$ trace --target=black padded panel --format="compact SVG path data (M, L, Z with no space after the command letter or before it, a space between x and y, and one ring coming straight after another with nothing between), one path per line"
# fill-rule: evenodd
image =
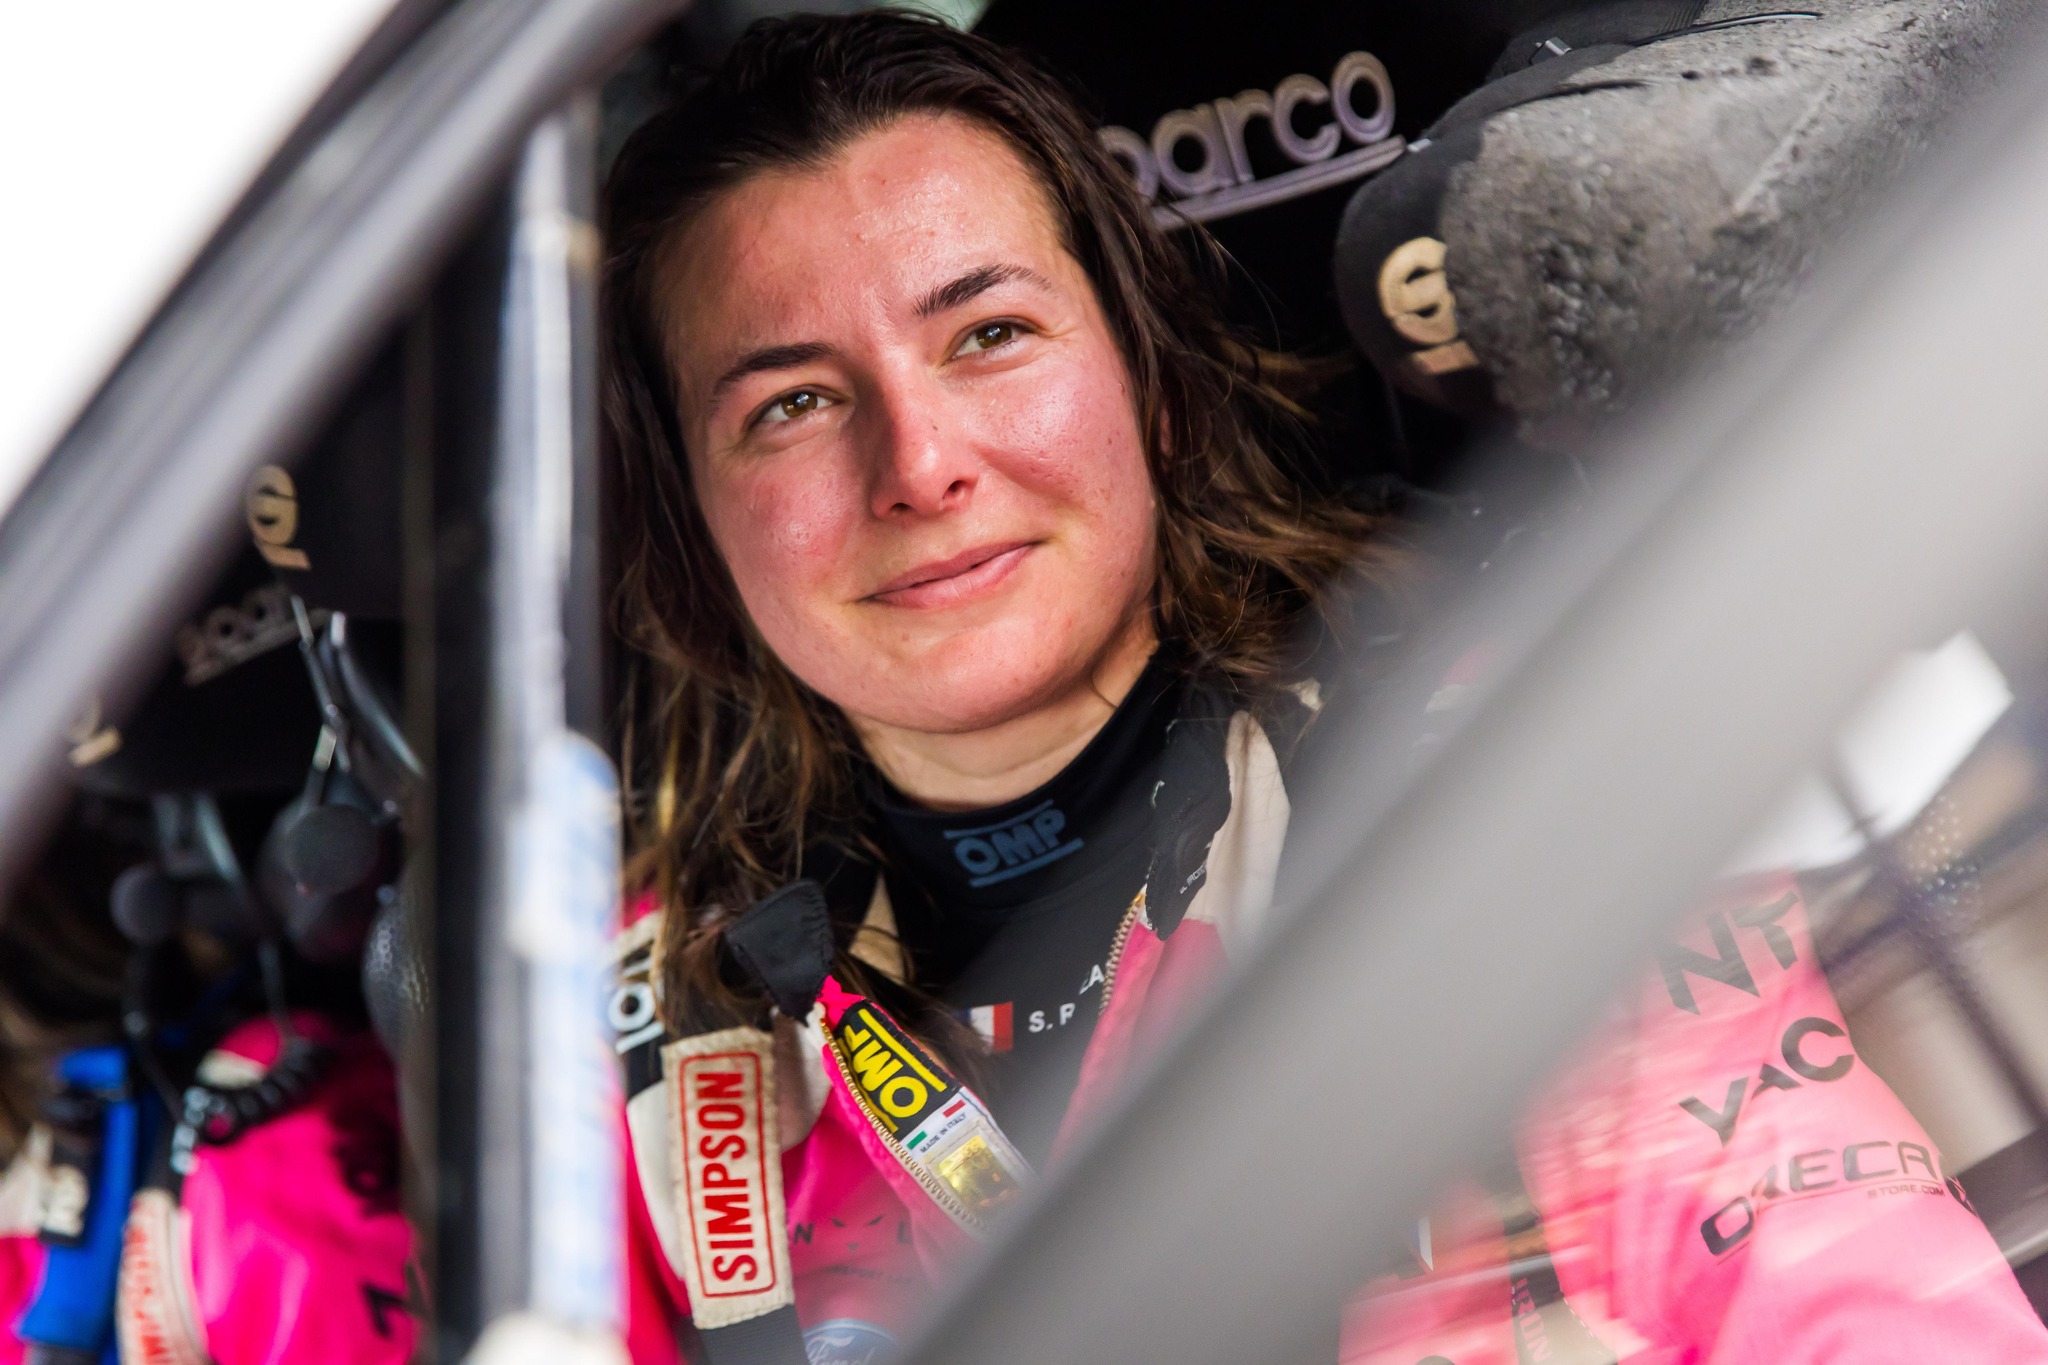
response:
M1386 65L1396 94L1395 132L1413 137L1482 80L1512 34L1567 5L1528 0L1446 0L1422 5L1409 0L1332 4L1319 0L1284 0L1258 5L1204 0L1165 8L1142 0L995 0L976 31L1024 47L1076 82L1106 123L1123 125L1147 137L1161 115L1250 89L1268 90L1294 72L1327 79L1337 61L1352 50L1370 51ZM1276 302L1283 343L1308 346L1341 344L1343 335L1328 278L1329 248L1352 185L1212 223L1209 230ZM1260 172L1282 165L1256 124L1247 133L1248 151ZM1265 321L1261 300L1247 296L1237 301L1248 322Z
M977 31L1030 50L1076 85L1102 120L1148 137L1161 115L1250 90L1268 91L1297 72L1326 81L1344 54L1365 50L1384 62L1395 94L1394 133L1413 138L1483 80L1511 36L1570 5L1553 0L1374 0L1341 4L1296 0L1254 5L1204 0L1168 7L1132 0L995 0ZM1206 224L1233 264L1230 309L1263 343L1317 355L1343 355L1351 349L1333 286L1330 263L1341 217L1357 181ZM1337 485L1365 486L1390 475L1428 484L1479 425L1391 395L1371 367L1362 366L1329 385L1316 403L1322 477ZM1259 123L1246 130L1246 152L1260 178L1288 167Z

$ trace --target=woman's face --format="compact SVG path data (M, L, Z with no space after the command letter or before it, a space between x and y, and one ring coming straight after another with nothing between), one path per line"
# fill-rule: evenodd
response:
M1010 145L965 118L909 116L859 139L819 168L761 173L721 197L689 226L670 257L661 295L694 488L714 540L763 639L797 676L859 721L928 733L963 733L999 725L1088 686L1096 664L1147 623L1154 564L1153 495L1128 373L1088 276L1064 247L1051 205Z

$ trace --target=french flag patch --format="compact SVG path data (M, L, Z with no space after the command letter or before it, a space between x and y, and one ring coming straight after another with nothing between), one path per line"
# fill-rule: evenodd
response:
M964 1020L980 1035L989 1051L996 1053L1006 1053L1012 1050L1013 1042L1012 1022L1013 1008L1011 1001L998 1004L975 1007L964 1013Z

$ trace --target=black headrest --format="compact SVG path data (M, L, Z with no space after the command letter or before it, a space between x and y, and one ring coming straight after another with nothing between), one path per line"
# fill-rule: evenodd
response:
M1561 7L1508 40L1481 87L1463 96L1410 143L1408 154L1353 193L1340 225L1333 262L1338 301L1353 341L1391 383L1407 393L1468 416L1496 416L1498 409L1489 375L1456 321L1455 263L1447 266L1442 208L1458 169L1479 155L1483 126L1495 115L1589 85L1580 75L1645 43L1685 32L1698 21L1705 0L1609 0L1599 4Z
M84 709L69 738L71 767L79 787L102 795L144 797L164 792L289 790L303 783L319 726L318 709L300 652L288 597L252 552L230 572L210 605L179 629L175 654L137 704L125 715L105 716L95 704Z
M1446 265L1441 209L1456 171L1478 155L1484 122L1495 114L1552 95L1582 71L1628 50L1623 44L1585 47L1499 77L1463 98L1411 143L1407 155L1354 192L1338 228L1333 264L1337 298L1352 340L1396 388L1445 408L1479 418L1494 415L1496 404L1487 372L1458 327L1454 295Z
M244 515L250 542L282 581L310 606L344 612L353 620L392 620L401 616L401 531L404 440L401 367L396 351L383 355L341 407L335 421L292 468L269 464L255 472L245 488Z
M303 784L314 751L320 720L291 602L296 593L316 626L332 611L347 614L356 653L391 693L396 690L398 619L401 612L402 375L395 349L379 358L295 467L265 466L250 477L243 506L247 545L201 607L175 634L172 656L136 706L123 716L104 716L96 704L85 705L70 741L72 766L80 787L107 795L144 796L168 792L291 791Z

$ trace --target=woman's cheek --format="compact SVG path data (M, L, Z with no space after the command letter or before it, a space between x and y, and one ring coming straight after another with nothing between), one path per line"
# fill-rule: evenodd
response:
M858 520L857 494L812 469L793 467L770 467L752 471L723 492L724 515L713 520L713 532L744 596L749 602L773 601L784 611L832 589Z
M987 411L994 447L1006 453L1010 477L1025 486L1065 501L1086 503L1101 512L1103 496L1127 496L1133 482L1149 486L1135 416L1115 370L1092 367L1067 374L1065 384L1017 384Z

